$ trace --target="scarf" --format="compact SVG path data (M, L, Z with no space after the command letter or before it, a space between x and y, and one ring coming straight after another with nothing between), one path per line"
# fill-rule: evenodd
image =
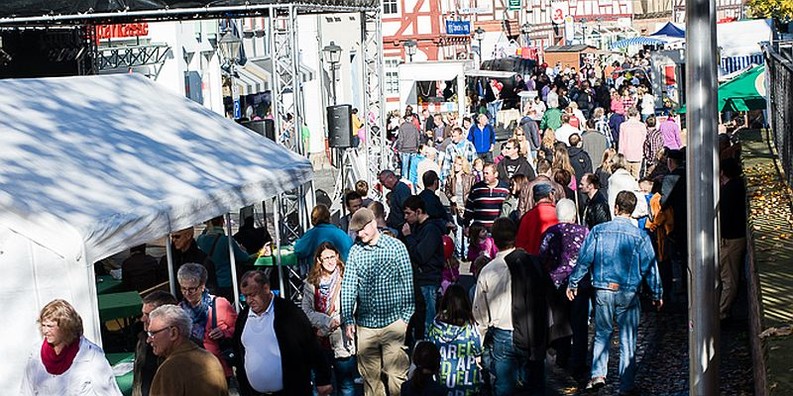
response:
M338 266L328 280L321 280L315 290L315 309L319 312L330 314L332 314L334 307L328 307L333 293L336 289L337 282L340 282L340 272Z
M181 301L179 304L185 311L191 319L192 323L192 328L190 338L200 346L203 345L204 334L208 318L208 311L212 301L212 297L206 288L202 293L200 304L194 307L186 300Z
M68 345L61 351L60 355L56 353L54 347L45 340L43 342L40 353L42 362L47 372L53 375L61 375L70 368L79 350L80 339L79 337Z

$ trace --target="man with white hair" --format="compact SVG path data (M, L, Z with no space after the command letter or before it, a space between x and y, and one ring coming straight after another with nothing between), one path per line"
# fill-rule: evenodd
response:
M573 375L585 374L588 340L588 307L592 289L588 277L579 286L579 293L571 303L565 296L569 276L577 264L580 248L589 231L585 226L576 223L576 205L571 199L560 199L556 205L556 212L559 223L549 227L543 235L540 245L539 256L555 287L549 295L549 301L554 317L554 324L551 328L551 345L556 351L556 363L559 367L568 368ZM570 330L572 334L572 350L571 343Z
M228 396L228 388L223 368L217 358L211 353L199 347L189 340L192 325L192 321L181 307L174 305L163 305L153 310L149 315L148 342L152 347L154 354L164 359L153 379L150 392L152 396L194 395L203 396Z
M558 98L551 98L550 95L547 104L548 108L545 112L540 122L539 128L541 133L550 128L555 131L557 129L562 125L561 117L563 112L559 108L559 102Z

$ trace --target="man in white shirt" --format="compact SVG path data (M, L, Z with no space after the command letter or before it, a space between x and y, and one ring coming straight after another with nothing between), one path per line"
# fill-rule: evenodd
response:
M494 396L504 396L518 394L522 390L532 394L544 394L545 375L544 370L545 348L547 344L548 306L545 300L546 286L551 280L543 272L538 259L514 247L518 227L509 218L499 218L493 224L492 233L496 246L499 250L494 259L483 268L477 281L473 305L473 315L483 337L484 356L489 357L483 364L489 369Z
M311 372L314 372L317 393L322 396L332 393L330 366L323 354L310 323L304 312L296 305L289 301L274 296L270 289L268 278L262 271L249 271L241 278L241 291L248 306L238 316L233 339L236 354L238 358L237 375L242 396L278 395L283 396L312 396Z
M580 130L574 126L570 125L570 114L566 113L562 113L561 119L562 125L554 131L555 138L558 142L562 142L569 147L569 137L573 134L580 134Z

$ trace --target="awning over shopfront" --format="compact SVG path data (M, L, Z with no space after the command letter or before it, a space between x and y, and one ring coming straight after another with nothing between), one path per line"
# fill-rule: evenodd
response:
M259 93L269 90L270 84L269 77L269 73L249 61L244 67L238 67L235 69L238 77L235 78L235 82L239 88L240 95L247 95Z
M248 64L252 64L270 75L272 74L272 62L270 57L255 58L248 59ZM301 62L298 66L298 70L300 77L300 81L305 83L306 82L314 80L315 76L314 70L306 66Z

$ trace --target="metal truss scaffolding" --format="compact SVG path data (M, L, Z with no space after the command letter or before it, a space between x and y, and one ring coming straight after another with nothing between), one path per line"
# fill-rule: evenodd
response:
M268 21L270 32L269 39L273 94L272 110L279 141L288 148L304 156L306 155L301 129L304 124L304 102L299 67L299 50L297 45L298 11L292 4L270 9ZM279 204L281 211L280 234L284 241L291 242L299 238L308 226L309 218L307 209L313 201L311 194L313 182L281 195Z
M367 177L371 190L371 195L384 202L384 194L374 189L378 182L377 175L380 170L386 169L388 155L387 150L386 138L383 78L383 70L384 64L380 8L373 11L364 11L360 13L361 27L361 40L364 56L363 93L365 108L363 114L366 118L367 127L367 137L365 144L367 159Z
M99 70L109 70L123 68L128 68L140 66L162 64L165 60L169 52L170 48L167 44L152 44L148 45L129 46L113 48L102 48L98 50L96 63Z

